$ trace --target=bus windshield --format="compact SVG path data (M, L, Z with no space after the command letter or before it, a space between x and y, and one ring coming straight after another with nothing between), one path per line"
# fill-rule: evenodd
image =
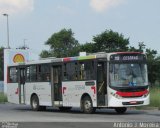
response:
M148 84L147 69L147 65L142 63L118 63L116 64L110 64L110 80L111 86L116 87L139 86L147 86Z

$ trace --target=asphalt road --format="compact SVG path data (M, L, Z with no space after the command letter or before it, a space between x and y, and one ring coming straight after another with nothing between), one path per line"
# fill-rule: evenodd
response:
M10 122L18 122L19 127L25 127L23 126L30 127L36 127L41 128L46 127L51 127L55 126L57 128L64 128L62 127L69 128L76 128L83 127L87 126L87 128L99 128L104 127L104 128L116 126L114 123L117 122L128 122L132 123L139 122L160 122L160 111L158 110L137 110L131 109L133 110L128 110L125 114L121 115L117 114L114 110L109 109L105 109L97 110L95 114L86 114L82 113L79 109L72 109L71 111L67 112L61 112L57 109L49 108L48 107L46 111L35 112L31 110L30 106L20 105L11 104L7 103L8 104L0 104L0 123L1 121L4 126L5 124L3 123ZM111 123L105 123L107 122L113 122ZM8 124L11 125L15 125L13 124Z

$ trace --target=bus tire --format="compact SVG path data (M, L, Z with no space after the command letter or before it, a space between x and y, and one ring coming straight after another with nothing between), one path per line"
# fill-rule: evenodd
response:
M89 96L85 96L82 100L82 109L84 113L89 114L96 112L95 111L95 107L94 109L93 104L91 98Z
M126 112L127 108L125 107L119 107L115 108L115 111L119 114L124 114Z
M33 95L31 98L31 107L33 111L39 111L41 108L39 104L39 100L37 95Z
M67 111L71 110L72 107L59 107L59 110L62 111Z

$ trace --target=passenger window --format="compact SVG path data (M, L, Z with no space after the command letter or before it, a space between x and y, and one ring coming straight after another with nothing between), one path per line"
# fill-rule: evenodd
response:
M84 62L80 62L79 64L80 70L79 72L80 76L80 80L90 80L94 79L94 61L88 61Z
M11 67L9 71L9 81L10 83L14 83L18 82L17 72L17 68L15 67Z

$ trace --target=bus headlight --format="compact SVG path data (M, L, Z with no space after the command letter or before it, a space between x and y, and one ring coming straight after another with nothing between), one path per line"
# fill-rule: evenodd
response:
M110 94L114 97L118 99L122 99L122 97L115 93L111 92Z
M149 91L147 91L146 94L143 95L144 98L148 96L149 95Z

